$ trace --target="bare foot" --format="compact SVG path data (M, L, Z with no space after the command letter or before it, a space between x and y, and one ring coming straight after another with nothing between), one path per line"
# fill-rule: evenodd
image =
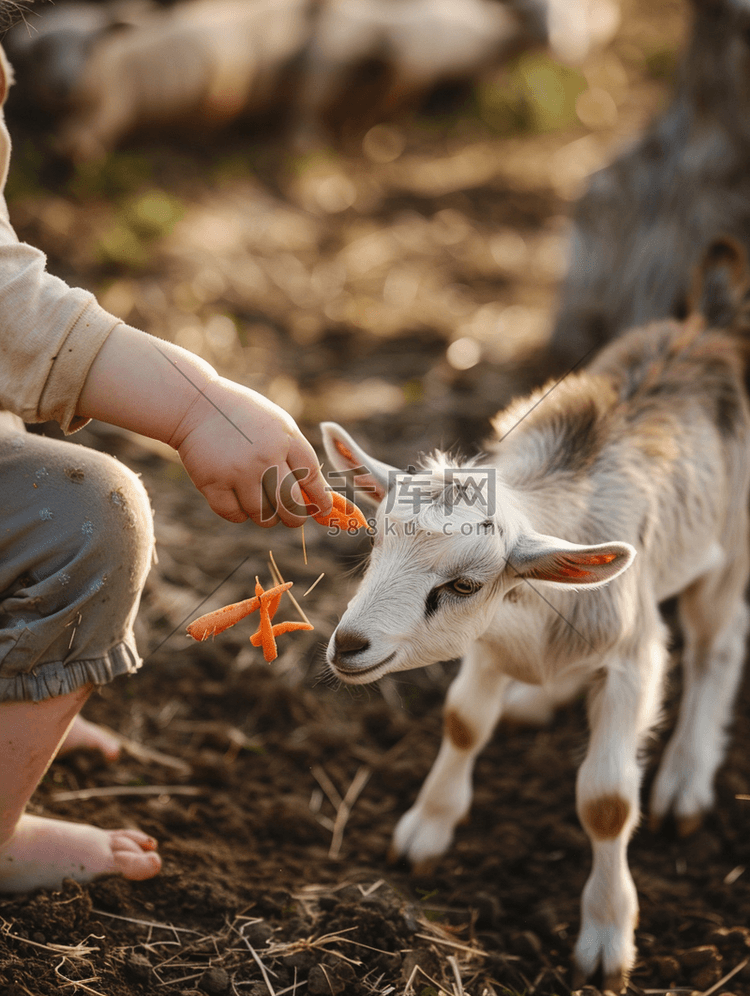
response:
M104 728L85 719L79 714L75 718L71 727L58 752L59 755L80 748L84 748L99 751L107 761L113 762L119 757L121 746L120 741L116 735Z
M145 880L159 873L162 863L156 851L157 843L144 832L129 829L109 831L86 824L77 824L25 814L21 818L11 839L0 851L0 893L24 892L39 888L58 889L64 878L71 878L85 884L102 874L120 874L130 880Z

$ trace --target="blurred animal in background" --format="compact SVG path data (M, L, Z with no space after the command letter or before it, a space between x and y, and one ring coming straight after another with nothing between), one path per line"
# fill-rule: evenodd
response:
M619 7L608 0L452 0L328 0L320 5L312 38L304 54L292 141L297 149L323 142L326 122L335 121L334 134L343 119L354 133L363 134L368 127L403 110L417 110L435 88L448 83L472 83L519 51L533 46L550 44L554 54L570 60L581 60L592 45L609 39L619 23ZM369 75L369 87L361 83Z
M632 148L594 175L574 211L569 269L563 284L551 344L554 366L568 370L588 353L629 328L651 319L684 315L693 272L707 244L720 233L731 233L750 249L750 0L692 0L692 33L679 69L676 91L669 106Z
M13 97L15 104L20 102L23 112L49 117L63 114L74 106L81 76L97 41L110 32L135 26L154 11L154 7L150 0L115 0L109 3L95 3L88 0L73 0L69 3L27 8L24 19L19 19L4 37L3 46L13 65L17 84Z
M55 42L56 64L44 63L51 82L62 74L68 79L65 111L59 131L59 150L75 162L99 159L123 139L138 130L175 126L193 134L204 129L216 129L243 115L265 110L278 96L284 70L308 39L309 0L190 0L165 8L150 8L129 27L116 20L83 34L69 60L65 37L70 37L70 28L42 32L37 44ZM33 46L29 46L29 61L34 57Z
M548 44L560 58L577 59L615 32L620 12L616 0L181 0L164 8L145 0L113 0L100 4L75 0L28 17L8 34L5 45L18 71L18 93L60 119L59 146L64 155L77 162L99 158L135 131L171 126L193 133L196 129L220 127L242 116L259 115L277 107L289 111L291 141L298 149L337 138L324 126L332 108L338 107L361 131L396 111L417 108L435 86L449 81L472 82L522 48ZM368 78L365 87L353 83Z
M396 825L391 856L408 858L422 872L449 848L456 826L471 810L473 764L502 716L533 723L549 723L556 707L586 692L591 737L576 782L577 812L593 849L592 869L582 895L573 988L600 970L603 991L622 991L634 962L638 900L627 862L627 843L639 820L642 754L663 707L669 636L658 612L661 601L676 596L685 643L682 655L683 689L678 720L651 790L650 810L654 828L671 812L681 835L693 832L714 800L714 777L725 752L728 726L745 656L749 614L745 591L750 575L750 411L743 382L750 353L747 259L738 242L713 242L698 271L690 316L683 322L667 319L635 329L603 351L588 368L518 401L496 417L487 461L456 465L443 453L426 460L421 471L400 471L369 456L334 422L322 425L327 456L337 471L351 473L357 496L376 504L376 535L369 566L328 645L330 672L347 684L366 684L392 672L463 656L460 672L447 693L441 749L415 803Z

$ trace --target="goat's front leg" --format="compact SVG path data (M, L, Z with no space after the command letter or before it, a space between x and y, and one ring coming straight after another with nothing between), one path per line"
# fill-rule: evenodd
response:
M639 817L639 793L641 774L638 757L645 737L658 718L661 701L666 652L660 625L655 623L656 636L639 653L608 661L603 678L592 691L589 703L591 733L588 751L577 777L577 807L580 820L591 842L593 855L592 871L583 891L581 927L575 948L575 988L601 967L604 989L619 993L624 987L635 959L635 932L638 910L636 890L627 863L627 844Z
M388 859L408 858L415 871L426 871L435 859L442 855L451 844L456 825L468 814L472 795L472 773L475 759L490 738L501 713L504 692L511 679L501 673L487 648L474 644L464 659L459 673L449 689L444 709L444 735L438 755L413 807L404 814L396 826Z

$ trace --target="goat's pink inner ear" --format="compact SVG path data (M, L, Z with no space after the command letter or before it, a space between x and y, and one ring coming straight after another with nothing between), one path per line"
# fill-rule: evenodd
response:
M351 451L344 443L337 439L334 441L334 445L339 454L345 459L353 464L355 463L355 459Z
M584 555L579 558L580 562L589 565L594 566L612 563L613 561L617 559L618 554L612 552L606 553L588 555Z
M561 550L544 552L527 565L523 572L526 577L538 580L562 583L568 582L590 584L601 584L616 576L622 566L620 562L625 551L610 550L590 551L584 550Z

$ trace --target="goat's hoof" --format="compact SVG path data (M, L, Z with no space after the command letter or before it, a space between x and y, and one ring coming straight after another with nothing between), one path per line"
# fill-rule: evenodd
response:
M627 988L627 980L622 972L616 972L605 977L602 986L602 992L605 994L614 994L618 996Z
M387 852L386 860L389 865L394 866L405 860L402 855L392 843Z
M417 877L432 877L439 862L439 858L432 858L428 859L423 859L417 862L412 863L411 868L412 874Z
M627 990L627 983L620 972L606 978L602 984L601 990L589 983L581 972L576 969L573 973L573 980L571 985L571 989L573 996L582 996L587 991L593 993L600 992L605 996L619 996Z
M703 814L699 812L690 816L676 817L676 827L679 837L684 838L689 836L696 832L701 827L703 820Z
M648 818L648 827L651 833L659 833L663 824L663 816L653 813L651 813Z
M575 992L583 988L587 981L586 977L580 968L573 964L571 972L571 990Z
M391 845L386 856L387 863L391 866L397 866L401 869L408 871L414 876L423 877L433 876L440 859L437 857L422 859L418 861L412 861L404 854L398 851L395 845Z
M628 974L621 970L606 975L603 979L600 991L608 996L619 996L627 989ZM574 962L571 969L571 988L573 992L592 985L588 978L581 968Z

